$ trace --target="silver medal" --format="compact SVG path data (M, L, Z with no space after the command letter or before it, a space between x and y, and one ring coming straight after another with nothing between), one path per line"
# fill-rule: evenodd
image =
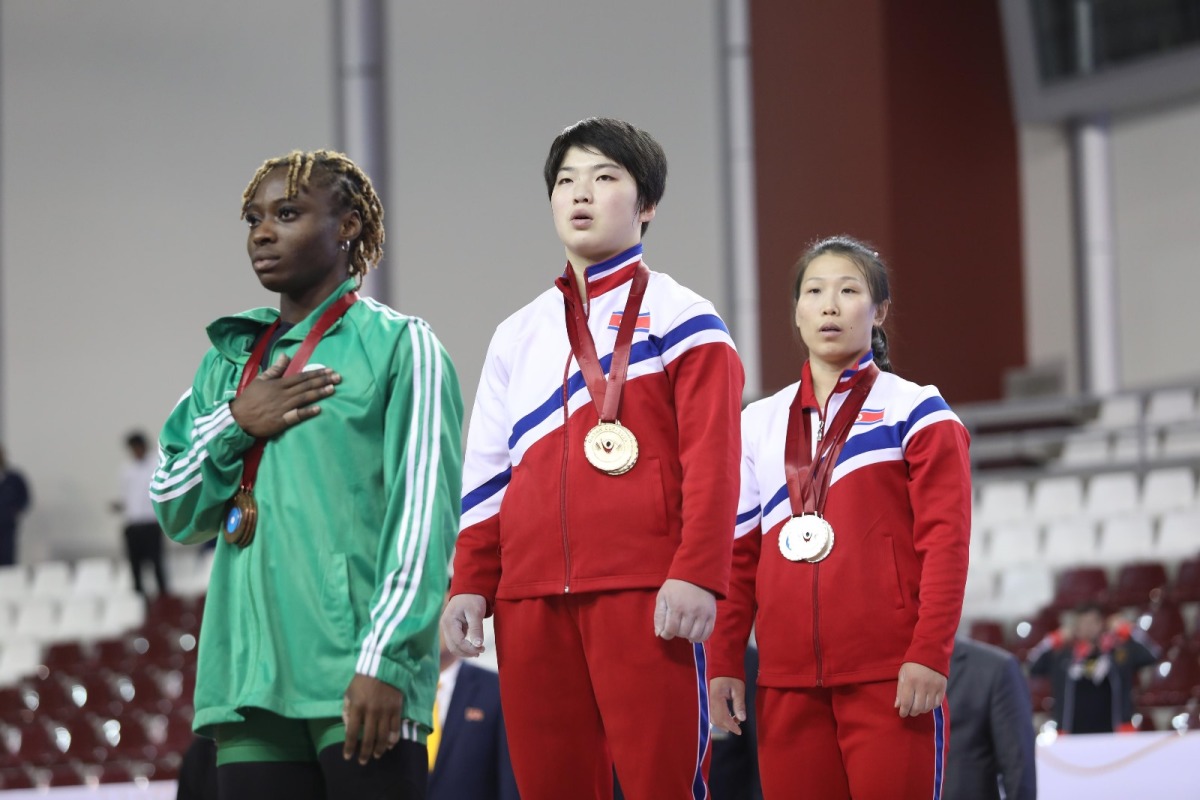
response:
M795 516L788 520L780 531L778 539L780 550L784 557L794 561L805 561L814 563L827 557L831 551L834 539L833 527L823 518L814 514L805 514L800 516Z

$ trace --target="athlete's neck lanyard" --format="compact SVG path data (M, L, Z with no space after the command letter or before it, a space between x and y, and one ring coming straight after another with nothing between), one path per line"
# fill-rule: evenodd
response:
M282 376L295 375L302 371L319 341L332 326L359 298L357 292L351 291L341 297L326 309L306 335ZM276 319L260 337L244 367L237 389L238 397L258 375L263 365L272 336L280 324ZM246 453L243 460L243 470L240 487L248 492L253 489L267 439L259 437Z
M569 290L575 293L573 297L568 297L565 306L566 326L572 352L579 365L590 395L599 413L601 422L615 422L618 417L622 392L626 378L633 336L641 304L649 279L649 269L639 261L632 278L629 293L616 337L607 381L600 365L593 338L588 327L573 268L569 270Z
M785 452L785 471L789 498L793 516L808 514L822 515L836 461L880 371L873 362L862 370L830 426L828 433L818 442L815 469L811 468L812 458L811 425L808 424L807 413L802 404L803 382L799 385L789 411Z

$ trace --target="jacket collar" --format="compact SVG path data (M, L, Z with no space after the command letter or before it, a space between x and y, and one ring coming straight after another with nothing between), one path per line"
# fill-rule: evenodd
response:
M631 279L638 263L642 261L643 246L640 242L632 247L606 260L585 268L585 277L587 284L587 298L593 299L626 283ZM574 290L574 284L571 275L573 268L569 261L563 273L555 283L567 294Z
M865 373L867 367L873 363L873 354L869 349L865 355L853 366L843 371L834 390L834 394L841 394L853 388ZM801 380L802 405L807 408L819 408L815 394L809 361L806 360L803 366Z
M217 319L207 327L208 336L214 348L229 360L244 365L262 329L278 320L280 315L277 308L261 307ZM280 336L280 342L301 341L326 309L345 294L356 289L357 283L355 278L351 277L338 286L327 298L304 319ZM335 330L343 320L339 319L330 330Z

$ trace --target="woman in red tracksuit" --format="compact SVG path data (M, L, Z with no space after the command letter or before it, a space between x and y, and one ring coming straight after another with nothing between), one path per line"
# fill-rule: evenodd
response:
M746 408L742 418L743 462L731 584L727 598L720 602L712 644L711 719L716 726L737 734L745 717L743 655L753 626L760 652L757 703L760 767L765 798L939 798L949 729L945 690L954 635L959 621L968 559L971 497L967 431L934 387L917 385L891 374L882 326L890 302L886 269L872 249L847 236L818 241L800 260L795 288L795 322L810 354L799 382Z

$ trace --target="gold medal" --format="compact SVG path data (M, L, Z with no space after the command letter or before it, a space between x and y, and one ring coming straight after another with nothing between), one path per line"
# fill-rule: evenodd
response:
M584 449L587 460L600 471L610 475L621 475L632 469L637 462L638 454L638 446L636 438L633 433L618 422L600 422L587 433L584 442Z
M781 553L790 560L815 563L827 557L831 551L834 540L834 532L832 526L823 518L815 514L804 514L790 518L779 532L779 545Z
M226 503L223 530L224 539L227 543L241 547L246 547L253 541L255 533L257 517L257 504L251 491L243 488L239 490L230 501Z

